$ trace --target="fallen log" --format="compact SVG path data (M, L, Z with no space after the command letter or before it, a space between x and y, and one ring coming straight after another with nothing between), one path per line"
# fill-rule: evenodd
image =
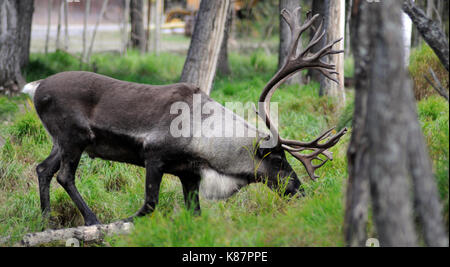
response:
M54 230L47 230L43 232L25 234L24 238L16 245L19 246L31 247L60 241L66 242L66 246L77 246L78 242L82 241L85 242L102 242L105 236L128 234L131 233L134 226L132 222L126 222L120 221L115 223L90 226L83 226L74 228L70 228Z

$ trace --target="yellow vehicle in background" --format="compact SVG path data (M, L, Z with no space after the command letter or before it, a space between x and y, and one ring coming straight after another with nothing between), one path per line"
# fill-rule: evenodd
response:
M192 36L194 27L195 20L195 16L199 8L201 0L187 0L187 5L186 9L182 8L176 8L169 10L166 14L166 18L162 29L167 29L184 28L185 36ZM247 10L253 8L260 0L235 0L234 3L234 8L235 12L239 12L243 10Z

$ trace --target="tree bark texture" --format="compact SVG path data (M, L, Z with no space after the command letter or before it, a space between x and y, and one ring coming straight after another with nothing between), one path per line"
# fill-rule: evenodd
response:
M347 189L345 224L345 239L349 246L362 246L366 238L366 228L369 193L373 210L373 217L381 246L416 246L418 242L413 219L413 206L422 224L426 244L430 246L448 246L448 239L442 224L441 208L437 194L437 190L425 144L418 120L415 101L403 61L404 53L401 29L401 1L385 1L375 4L360 0L355 0L352 12L352 45L355 58L355 70L356 86L354 124L351 142L348 152L349 183ZM411 188L414 188L414 206L411 199Z
M30 48L31 34L32 21L34 10L34 0L22 0L18 2L18 25L20 45L20 67L23 68L27 66L29 61Z
M181 77L181 82L188 82L200 87L205 93L209 94L211 90L217 67L217 63L224 34L228 8L230 4L230 0L222 1L201 1L200 7L196 19L195 27L187 57Z
M345 42L344 38L345 34L345 0L334 0L329 2L329 21L327 33L327 38L328 42L342 38L344 39L335 45L335 50L344 50ZM336 70L338 73L337 77L340 84L338 84L328 79L321 80L320 95L326 95L331 96L337 99L338 105L342 107L345 103L344 76L344 52L339 54L329 56L329 62L336 65Z
M21 4L19 1L7 0L1 0L0 3L0 93L10 95L18 93L25 84L24 78L22 77L20 65L22 61L21 57L23 56L23 46L20 39L22 35L20 31L28 27L22 27L19 23L24 21L24 20L19 19L19 12Z

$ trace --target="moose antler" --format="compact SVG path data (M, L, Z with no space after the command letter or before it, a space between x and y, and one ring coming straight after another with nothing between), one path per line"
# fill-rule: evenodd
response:
M337 144L341 137L347 132L346 128L342 129L339 133L329 138L335 128L329 130L311 142L306 143L294 140L287 140L280 137L278 130L272 122L269 115L269 108L271 99L274 93L282 83L296 73L306 68L318 70L327 78L339 84L339 82L333 75L338 74L335 69L335 65L321 61L321 59L329 55L343 53L343 50L333 50L332 47L343 39L341 38L332 42L325 46L316 53L312 53L311 50L325 35L323 28L324 23L323 19L316 31L313 25L319 16L317 13L314 17L309 11L305 23L300 25L301 7L300 7L291 12L285 9L281 10L281 15L288 25L291 31L291 43L289 48L286 62L269 82L265 87L260 97L259 114L264 121L274 137L278 139L278 148L285 150L297 159L302 162L306 169L310 178L314 180L318 178L315 174L315 170L323 166L328 160L332 160L332 153L327 150ZM297 50L301 35L311 26L316 32L310 42L302 52L297 55ZM313 165L313 160L321 161L318 165ZM309 154L302 154L301 151L313 151ZM320 158L319 155L324 155L324 159ZM319 143L325 140L330 139L324 143Z

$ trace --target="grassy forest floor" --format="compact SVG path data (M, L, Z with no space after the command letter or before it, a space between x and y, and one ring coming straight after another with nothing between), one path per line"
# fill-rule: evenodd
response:
M317 171L321 178L316 182L311 182L301 164L288 155L288 159L304 184L307 197L290 200L279 196L262 184L250 185L226 201L209 201L201 198L202 216L196 217L184 208L181 184L176 176L165 175L162 183L159 206L153 214L137 220L135 230L131 235L108 238L106 244L113 246L344 246L343 233L344 200L347 177L347 165L346 150L351 134L351 130L332 151L336 159ZM35 165L47 157L51 149L51 142L26 96L12 98L0 97L0 138L4 138L4 145L0 149L0 238L9 237L8 245L15 244L25 233L41 231L48 226L48 222L42 222ZM92 160L83 154L77 174L78 189L101 222L107 223L128 217L136 212L142 205L144 193L144 170L134 166L97 159ZM166 53L159 56L149 55L142 56L132 51L124 58L115 55L99 54L93 56L93 66L80 66L78 59L60 51L49 55L33 54L29 66L25 71L27 81L38 80L58 72L69 70L92 70L118 79L151 84L165 84L178 82L184 62L184 56ZM353 91L348 90L348 102L342 112L338 112L334 101L326 97L318 97L318 84L313 83L303 86L285 86L274 97L273 101L279 102L279 121L281 134L287 138L309 140L332 126L351 127ZM263 87L276 70L277 55L269 56L263 52L254 52L246 55L231 53L230 57L232 76L217 76L211 97L222 104L229 101L256 102ZM433 94L418 101L418 113L433 162L434 172L438 183L448 229L449 108L445 100ZM82 217L64 190L54 179L51 187L52 226L58 228L78 226L83 224ZM374 228L370 223L368 227L369 236L376 237ZM352 74L351 61L346 67L346 77Z

